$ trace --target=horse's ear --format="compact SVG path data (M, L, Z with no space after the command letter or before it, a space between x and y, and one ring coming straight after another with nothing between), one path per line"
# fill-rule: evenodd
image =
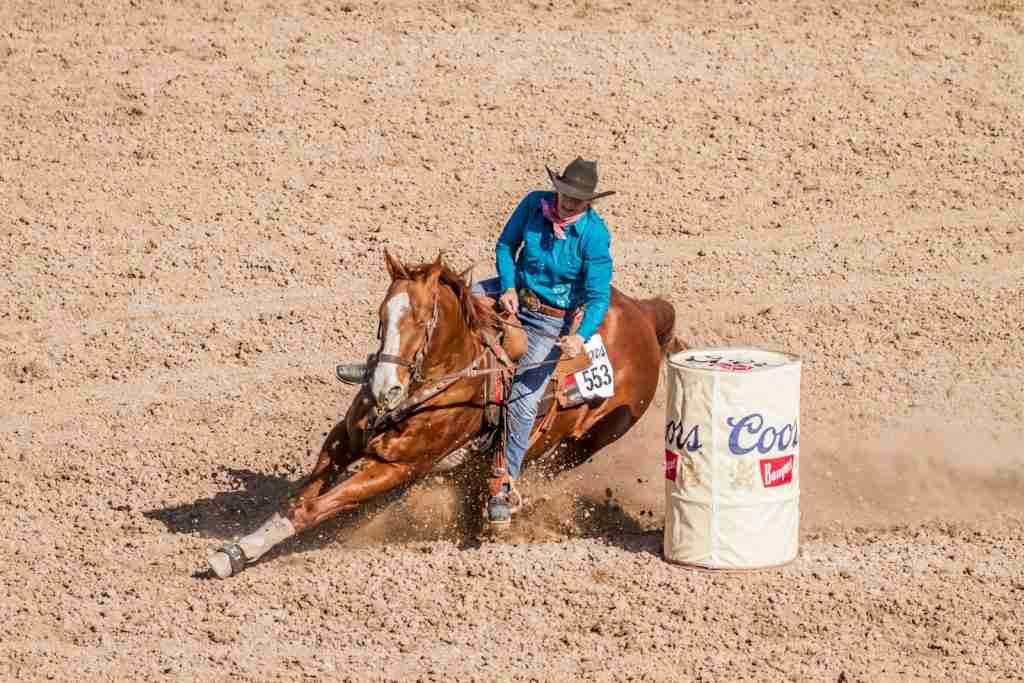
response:
M444 271L443 265L437 261L435 261L428 268L425 282L430 287L434 287L439 282Z
M440 278L444 270L443 256L444 252L443 251L439 251L438 255L430 265L427 271L426 283L430 286L436 285Z
M472 287L473 283L472 276L473 271L475 267L476 263L474 262L466 269L460 274L460 279L462 280L466 287Z
M392 279L393 280L406 279L410 279L409 272L399 259L391 253L389 249L385 249L385 259L388 271Z

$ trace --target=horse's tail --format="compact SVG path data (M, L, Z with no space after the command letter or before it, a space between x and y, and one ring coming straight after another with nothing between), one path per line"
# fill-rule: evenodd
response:
M641 302L652 316L657 338L663 354L671 354L686 349L685 345L675 334L676 313L672 304L663 298L657 297Z
M667 345L663 345L662 349L664 355L672 355L688 348L686 344L677 336L673 335Z

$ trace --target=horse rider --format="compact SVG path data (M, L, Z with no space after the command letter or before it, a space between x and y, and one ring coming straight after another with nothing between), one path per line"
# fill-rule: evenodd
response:
M515 488L543 393L560 357L573 357L583 352L585 343L597 332L609 308L612 271L609 229L592 205L595 199L611 195L614 191L596 192L598 179L596 162L575 158L560 175L547 168L554 191L532 191L524 197L509 218L496 244L497 277L479 282L473 288L474 294L495 298L503 309L516 316L527 336L527 352L517 363L541 365L516 372L507 404L507 439L504 456L505 469L494 469L486 509L488 521L495 526L508 526L521 498ZM338 365L337 374L342 381L360 383L368 366L361 364Z
M610 252L610 232L591 203L614 192L595 192L598 179L596 162L575 158L560 175L547 168L554 191L532 191L521 200L504 227L496 244L497 277L479 282L473 287L476 293L496 297L503 309L516 316L527 334L528 349L518 364L548 363L516 373L507 406L508 435L505 453L506 471L495 470L491 483L491 496L485 507L489 523L498 526L507 526L516 507L512 500L522 500L515 489L541 399L559 356L572 357L583 352L585 342L597 332L608 310L613 267Z

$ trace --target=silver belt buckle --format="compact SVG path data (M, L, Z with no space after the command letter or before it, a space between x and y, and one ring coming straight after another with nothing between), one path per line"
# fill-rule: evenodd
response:
M521 291L520 298L528 310L535 312L539 310L541 302L535 293L531 290L525 288Z

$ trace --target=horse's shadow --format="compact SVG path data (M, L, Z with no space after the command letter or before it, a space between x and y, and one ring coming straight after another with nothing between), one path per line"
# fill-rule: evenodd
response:
M291 483L286 477L262 474L251 470L225 468L224 473L232 489L193 502L143 512L143 517L163 523L169 532L183 534L197 533L204 538L223 539L250 531L247 527L252 524L252 520L265 512L268 517L279 502L289 491Z
M236 538L253 531L258 524L279 510L280 502L292 492L297 482L281 476L264 474L246 469L225 468L223 472L231 489L189 503L144 511L142 516L162 523L169 532L180 534L198 533L200 537L218 541ZM385 494L358 510L343 513L321 524L314 530L292 537L271 550L261 561L272 560L277 557L317 550L333 544L343 529L350 528L358 521L372 516L406 494L407 486ZM194 573L195 578L212 578L213 574L207 568Z
M238 537L253 530L256 524L277 511L280 503L296 484L286 477L259 473L246 469L224 469L225 478L231 488L193 502L142 512L146 518L161 522L169 532L180 534L198 534L203 538L220 541ZM570 514L573 519L573 537L598 538L611 545L632 553L661 554L661 532L651 530L613 501L580 496L575 498ZM321 549L334 543L344 530L388 507L407 493L407 489L400 489L380 498L365 509L344 513L320 525L316 529L292 538L270 551L263 560ZM459 535L456 545L460 550L470 550L480 547L482 535L468 525ZM395 540L401 542L439 540L433 538L429 531L418 534L398 533ZM206 569L195 572L196 578L208 578L213 575Z

